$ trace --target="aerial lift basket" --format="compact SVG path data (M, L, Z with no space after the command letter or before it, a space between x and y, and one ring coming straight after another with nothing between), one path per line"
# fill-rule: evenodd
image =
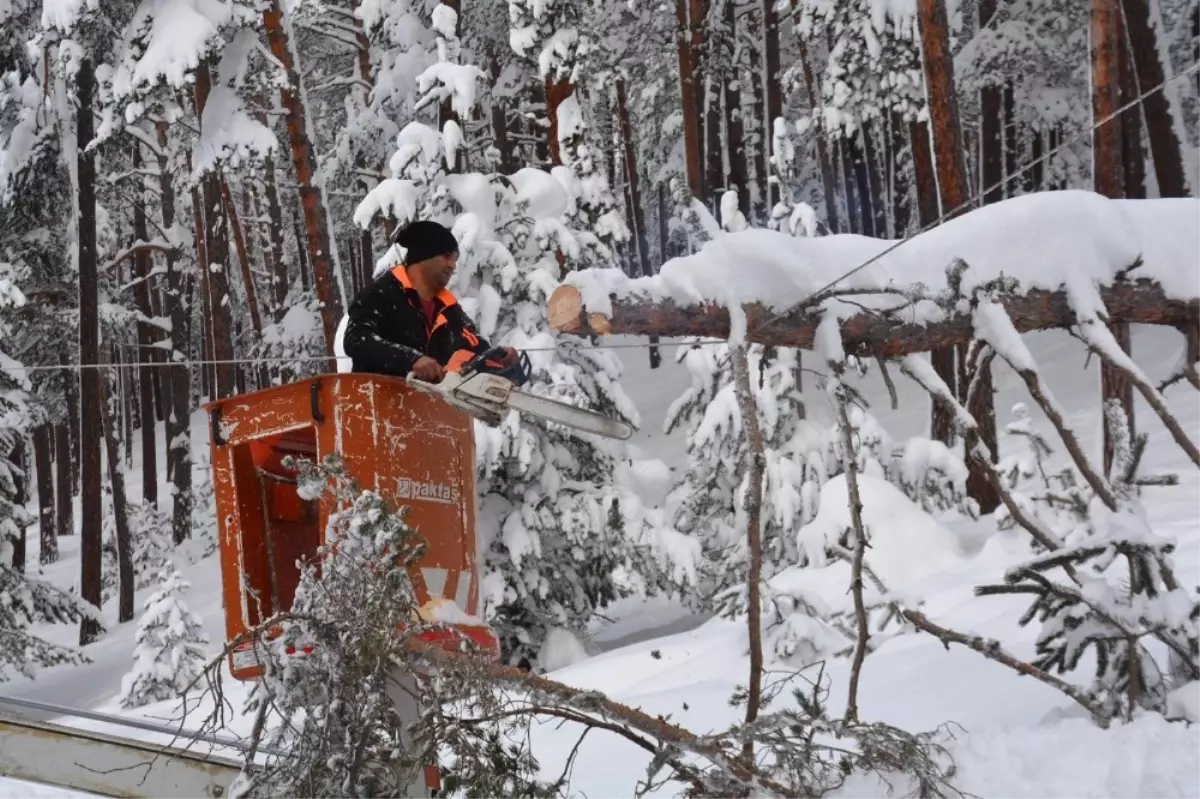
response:
M360 488L377 492L390 504L409 507L406 519L428 543L425 556L409 571L423 618L449 617L434 610L451 601L471 618L481 618L478 565L481 561L476 526L475 451L471 416L434 395L416 389L403 379L357 372L325 375L208 403L212 477L216 508L227 641L231 642L275 613L290 610L300 578L297 559L311 559L323 541L334 498L327 494L310 502L299 493L294 473L282 464L287 455L319 461L333 452L341 456L346 472ZM453 631L425 635L426 640L457 650L464 634L497 659L499 644L491 628L482 623L453 625ZM264 672L254 643L242 642L229 655L230 674L238 680L255 680Z

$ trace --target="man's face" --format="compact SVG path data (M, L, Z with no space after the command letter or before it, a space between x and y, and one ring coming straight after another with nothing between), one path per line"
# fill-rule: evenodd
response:
M424 268L429 280L431 288L437 291L444 290L448 285L457 267L457 253L449 253L433 257L425 261Z

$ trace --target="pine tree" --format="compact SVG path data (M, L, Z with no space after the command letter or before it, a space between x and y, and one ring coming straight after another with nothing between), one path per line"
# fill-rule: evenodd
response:
M11 457L17 441L26 436L37 420L30 384L24 378L19 366L0 348L0 643L0 682L9 680L9 670L33 679L38 667L48 667L66 663L76 664L90 662L77 650L51 643L30 633L29 628L36 623L70 624L79 622L84 618L99 620L92 608L79 602L77 598L42 580L31 577L14 566L14 549L25 537L24 529L35 520L17 501L17 468ZM0 262L0 342L7 343L10 327L8 313L25 304L25 297L15 284L15 270L11 264Z
M1200 676L1200 598L1176 584L1170 557L1176 545L1152 530L1141 502L1142 487L1151 484L1176 482L1168 477L1143 478L1138 473L1147 438L1131 436L1128 421L1118 400L1108 400L1104 406L1110 429L1114 431L1112 473L1107 480L1118 506L1108 510L1099 502L1088 502L1089 524L1076 526L1074 538L1062 549L1044 554L1007 570L1004 583L976 588L979 595L1022 594L1033 598L1020 623L1025 626L1036 619L1040 624L1034 666L1065 674L1080 668L1082 656L1090 650L1094 653L1094 677L1085 694L1110 716L1131 717L1137 707L1167 714L1169 693ZM1059 567L1071 570L1072 581L1062 579L1055 572ZM1165 665L1157 652L1167 655Z
M183 597L191 586L172 566L160 573L159 589L145 601L135 640L134 667L123 677L120 701L123 707L136 707L177 697L201 674L207 659L203 646L209 642L201 629L200 619L191 613Z
M578 635L594 613L615 599L635 591L663 589L688 578L688 548L673 531L659 527L659 517L613 477L627 458L621 444L584 438L553 424L512 414L496 428L475 424L479 463L480 524L489 572L482 584L490 621L500 633L506 658L513 663L535 663L547 630L557 626ZM456 137L413 121L400 133L391 165L394 176L371 193L355 215L364 227L381 210L402 225L416 218L435 219L453 230L461 245L455 286L483 335L493 343L528 351L532 372L526 390L637 423L637 411L619 386L620 362L610 352L592 349L551 331L543 309L560 273L556 252L572 264L604 249L595 245L607 235L586 229L571 199L577 186L562 169L550 174L528 167L509 175L449 172L459 145ZM473 67L441 59L418 79L426 93L420 104L449 101L461 117L467 117L483 74ZM457 49L447 35L454 29L440 6L437 34L447 42L438 50L446 60Z

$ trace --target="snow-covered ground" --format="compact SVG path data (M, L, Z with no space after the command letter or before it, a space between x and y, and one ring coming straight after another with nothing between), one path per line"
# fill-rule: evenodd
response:
M963 648L947 649L928 636L913 634L891 639L866 658L858 703L863 719L889 722L914 732L951 724L956 736L950 747L959 767L954 783L963 791L982 796L1200 796L1200 731L1150 715L1102 732L1064 695ZM622 702L665 715L698 733L723 728L741 715L727 700L748 673L746 625L715 618L698 618L663 601L621 602L593 627L590 647L601 653L551 674L561 681L602 691ZM974 597L973 586L999 578L1006 566L1028 555L1021 535L995 534L989 521L945 523L954 540L939 552L908 551L900 540L898 554L916 561L889 564L894 571L929 572L917 580L927 616L942 625L999 639L1010 652L1031 656L1036 630L1015 624L1024 606L1020 598ZM1146 469L1177 471L1181 485L1148 489L1146 507L1155 530L1177 539L1176 570L1183 586L1200 585L1200 476L1139 397L1137 427L1150 435ZM136 622L116 625L115 598L105 608L109 634L86 650L92 665L43 670L34 681L0 683L0 693L125 715L116 701L122 674L130 668ZM1025 336L1045 376L1090 453L1098 453L1100 434L1098 367L1077 342L1058 332ZM667 437L660 432L665 409L685 387L688 377L667 346L662 367L651 372L645 350L618 350L627 370L623 383L643 416L643 426L633 440L640 453L679 469L686 451L685 432ZM623 741L593 733L581 748L572 783L578 793L595 796L629 795L645 772L646 754ZM922 390L896 374L899 408L893 412L876 371L859 386L875 403L872 411L896 441L924 432L930 404ZM187 603L202 618L214 652L223 641L218 562L210 557L181 570L193 586ZM1184 340L1175 330L1134 328L1134 359L1155 381L1167 376L1179 360ZM536 730L538 758L545 769L556 774L579 737L555 722ZM806 572L805 588L834 605L845 601L845 570L836 565ZM1192 440L1200 440L1200 393L1179 382L1166 395ZM996 362L997 420L1002 430L1014 403L1029 401L1023 385L1005 366ZM60 540L61 560L45 570L46 576L65 587L78 581L78 537ZM845 703L848 663L829 663L832 708ZM808 416L823 425L833 422L823 391L808 385ZM162 721L179 717L177 701L146 706L129 715ZM67 796L50 790L33 791L0 780L0 796ZM849 783L840 795L883 795L879 784ZM192 433L199 454L208 452L204 420L198 415ZM74 643L76 628L41 630L51 640ZM150 739L153 733L108 727L112 733ZM184 726L195 727L204 708L192 708ZM247 732L247 719L234 719L230 731ZM97 723L60 718L60 722L101 729ZM135 496L141 481L131 476L128 485ZM674 794L679 786L667 785L659 795ZM235 709L242 697L230 695Z

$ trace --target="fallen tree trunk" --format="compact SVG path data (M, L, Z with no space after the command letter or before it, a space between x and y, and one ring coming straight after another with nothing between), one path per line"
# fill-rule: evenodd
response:
M584 336L596 334L657 335L661 337L696 337L726 339L730 333L729 310L720 306L682 306L671 300L656 301L634 297L612 299L613 317L587 313L580 291L573 285L559 285L548 301L548 318L554 330ZM880 311L862 313L841 321L842 342L848 355L893 357L971 342L975 335L970 314L959 314L925 324L912 321L911 309L888 315ZM1172 326L1186 332L1200 324L1200 297L1183 300L1169 297L1158 284L1148 280L1122 282L1100 290L1111 321ZM812 350L816 328L822 312L812 309L793 311L774 320L776 312L760 304L746 305L748 342ZM1075 321L1065 293L1032 289L1023 295L1004 298L1003 304L1019 333L1069 327Z

